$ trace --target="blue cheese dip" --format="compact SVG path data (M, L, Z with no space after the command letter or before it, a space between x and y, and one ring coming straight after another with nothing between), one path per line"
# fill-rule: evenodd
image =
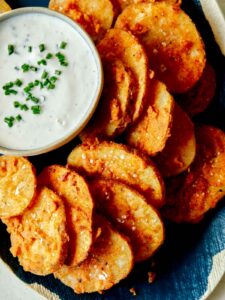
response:
M81 34L68 23L62 19L48 14L31 12L7 18L0 23L0 146L17 150L27 150L40 148L52 144L70 134L78 127L90 109L99 87L99 67L93 54L93 50Z

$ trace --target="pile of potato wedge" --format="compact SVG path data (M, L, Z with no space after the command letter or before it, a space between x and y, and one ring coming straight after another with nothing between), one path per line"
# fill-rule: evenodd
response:
M80 134L81 144L75 147L68 157L66 166L56 165L46 166L38 176L33 165L26 158L5 156L0 157L0 219L6 224L11 240L11 251L25 270L41 276L51 274L78 293L101 292L110 288L129 275L134 265L151 257L164 242L164 217L173 222L196 223L225 196L225 133L220 129L207 125L194 124L192 117L206 109L213 99L216 88L216 78L214 70L206 59L204 43L193 22L181 8L181 0L51 0L49 4L50 9L56 10L68 16L79 23L89 33L96 45L102 60L105 77L103 92L96 112L90 122Z

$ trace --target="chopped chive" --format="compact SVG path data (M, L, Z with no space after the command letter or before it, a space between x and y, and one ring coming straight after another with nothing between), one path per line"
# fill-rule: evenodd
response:
M32 82L31 81L28 85L28 86L30 89L34 88L34 83Z
M21 121L22 120L22 116L20 114L15 117L15 118L17 121Z
M63 66L68 66L69 65L68 62L64 61L62 61L61 64Z
M31 107L33 114L40 114L41 112L41 107L38 105L34 106Z
M7 89L6 91L5 89L5 95L9 95L12 94L16 95L18 92L15 90L11 89Z
M14 45L8 45L8 54L11 55L15 52L15 48Z
M39 47L40 52L44 52L46 48L44 44L40 44Z
M52 76L50 79L51 82L55 83L58 79L56 76Z
M31 47L33 46L29 46L28 49L28 50L31 54L33 48Z
M54 89L55 88L55 84L50 83L48 86L48 89Z
M35 103L39 103L41 101L39 99L33 96L31 97L31 101L33 101Z
M44 87L44 86L43 82L40 82L40 89L43 89Z
M46 86L51 83L48 78L44 81L43 85Z
M2 87L4 88L2 89L7 90L13 87L14 85L14 83L13 82L9 82Z
M46 55L46 59L51 59L53 56L53 54L49 53Z
M23 83L20 79L17 79L15 82L15 84L16 86L21 87Z
M23 89L25 93L29 93L31 89L29 86L27 86Z
M41 59L43 60L38 61L38 65L47 65L47 63L45 59Z
M59 70L55 70L55 74L57 75L61 75L62 73L63 72Z
M59 61L62 66L68 66L68 61L67 63L66 58L61 52L57 52L59 53L56 53L56 57L57 57Z
M39 80L35 80L34 82L34 86L38 86L40 83L40 81Z
M14 101L14 103L13 103L15 108L19 108L20 107L20 103L18 101Z
M24 72L28 72L30 70L30 66L27 64L23 64L21 67L23 71Z
M61 41L60 47L61 49L65 49L67 45L67 43L63 41L62 43Z
M39 71L38 70L38 68L34 66L30 66L30 69L35 72Z
M25 111L29 110L28 106L25 104L21 104L20 107L20 109Z
M7 123L8 127L13 127L15 119L13 116L9 116L11 117L6 117L4 118L4 122Z
M46 71L44 71L41 77L42 79L46 79L48 76L48 72Z

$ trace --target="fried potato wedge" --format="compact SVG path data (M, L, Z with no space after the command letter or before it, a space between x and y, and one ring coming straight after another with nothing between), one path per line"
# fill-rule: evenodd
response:
M126 238L113 229L110 224L105 218L98 216L96 219L96 226L100 228L100 235L95 242L91 252L86 260L77 267L69 267L64 265L61 269L54 273L54 276L62 281L66 285L72 288L77 294L84 293L100 292L110 288L128 275L133 266L133 256L131 248Z
M33 206L25 211L23 215L20 216L2 220L7 226L7 230L10 234L11 242L11 248L10 250L14 257L18 257L20 265L22 266L24 270L39 275L47 275L55 271L63 265L67 252L67 248L68 236L66 232L66 216L63 201L52 191L45 187L39 189Z
M66 205L68 229L70 239L68 247L68 258L66 263L70 265L76 265L84 260L87 256L92 244L92 224L93 202L89 189L84 179L79 175L77 173L59 165L51 165L53 166L46 167L39 176L38 181L39 184L49 187L51 189L63 199Z
M207 63L202 75L200 79L193 88L186 93L184 94L177 95L178 97L177 96L176 101L177 99L179 104L188 115L193 116L198 114L204 111L209 105L213 99L214 96L216 91L216 77L215 72L211 65Z
M174 105L173 97L169 93L165 85L159 81L155 79L151 80L151 90L145 110L139 119L128 131L126 139L128 144L138 149L147 153L148 155L153 156L163 149L170 134L170 130L172 122L172 117Z
M35 195L36 189L36 173L34 168L30 162L26 159L21 157L5 156L1 156L0 159L0 218L7 217L5 218L20 215L31 203Z
M186 113L176 104L175 104L173 117L173 121L171 131L171 136L167 139L166 145L162 152L158 153L158 154L154 159L161 173L164 177L173 176L177 175L186 170L194 160L196 152L196 145L195 132L194 125Z
M168 183L167 206L165 207L164 214L167 218L175 222L190 222L192 223L200 221L208 210L215 207L219 200L225 196L225 133L219 129L209 126L203 125L196 131L197 147L197 154L194 163L191 165L190 170L179 176L170 179Z
M149 85L149 81L148 74L149 76L148 60L145 51L143 47L139 42L137 38L130 33L119 29L110 29L103 38L98 45L98 49L101 56L103 60L109 60L120 59L127 68L132 72L135 79L134 86L134 90L137 91L130 104L132 113L132 121L135 121L140 115L142 111L145 104Z
M117 14L116 7L113 6L113 2L109 0L97 0L93 1L83 0L50 0L49 7L50 9L55 10L69 17L80 24L87 33L91 36L94 41L100 40L108 29L111 28L115 15Z
M0 13L6 12L11 10L11 7L3 0L1 0L0 3Z
M125 183L133 187L146 196L147 202L158 208L164 204L164 185L161 177L157 169L151 160L134 150L129 150L126 146L112 142L108 142L85 143L78 146L71 152L68 158L68 166L80 173L88 178L97 178L102 177L108 179L114 179Z
M130 109L132 102L132 98L135 93L134 89L135 83L135 79L131 70L124 65L122 61L118 59L112 60L106 60L102 62L105 76L104 85L102 96L99 104L94 116L86 128L81 132L80 137L82 141L86 139L94 139L95 137L102 138L114 137L122 133L126 129L129 124L131 120L131 113Z
M130 31L140 39L146 49L149 60L150 66L155 72L158 79L165 83L169 91L175 93L183 93L192 87L201 77L205 64L205 51L203 42L194 24L187 14L181 10L178 6L174 6L164 2L156 2L154 3L142 3L130 5L121 13L116 22L116 28L118 28Z
M182 0L117 0L120 6L120 10L123 10L128 6L132 4L145 3L163 2L164 2L174 5L181 5Z
M130 238L131 244L134 251L134 258L136 262L145 260L152 256L163 242L164 238L164 226L158 214L154 208L148 204L143 196L134 190L124 184L110 180L94 180L89 182L89 185L95 202L96 208L99 212L107 217L118 230Z

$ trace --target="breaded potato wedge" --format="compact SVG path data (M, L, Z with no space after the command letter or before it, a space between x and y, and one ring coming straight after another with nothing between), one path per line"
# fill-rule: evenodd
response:
M130 104L132 113L132 121L135 121L140 115L142 111L145 104L148 91L149 83L149 74L148 61L145 50L136 37L129 33L125 31L118 29L110 29L98 45L98 49L101 57L104 60L109 60L120 59L123 63L132 73L135 79L134 86L136 96L132 98L132 103Z
M45 187L38 190L34 205L26 211L20 216L2 220L7 226L7 230L10 234L11 244L11 248L10 250L14 257L18 257L20 265L22 266L24 270L39 275L47 275L55 271L62 266L67 254L67 248L68 236L66 230L66 216L63 201L52 191Z
M164 226L158 214L154 208L147 203L145 198L141 194L122 183L110 180L94 180L89 183L91 192L95 202L96 208L99 212L107 217L118 230L130 238L131 244L134 251L134 258L136 262L145 260L152 256L159 247L160 247L164 240Z
M176 104L175 104L173 117L173 121L171 131L171 136L167 139L166 145L162 152L158 153L154 159L161 173L164 177L173 176L177 175L186 170L194 160L196 152L196 147L195 130L194 125L186 113Z
M87 33L91 36L94 41L100 40L108 29L111 28L114 18L117 14L116 7L113 6L113 2L109 0L97 0L93 1L83 0L50 0L49 4L49 8L53 10L57 11L69 17L73 20L79 23Z
M80 173L88 178L97 178L102 177L108 179L114 179L125 183L136 189L144 195L149 203L158 208L164 204L164 184L159 172L151 160L135 150L128 149L125 145L118 144L113 142L102 142L100 143L96 141L95 143L85 143L78 146L71 152L68 158L68 166Z
M51 189L63 199L66 205L68 231L70 239L68 247L68 258L66 263L70 265L76 265L84 260L87 256L92 244L92 224L93 202L89 189L84 179L79 175L77 173L59 165L51 165L53 166L46 167L39 176L38 181L39 184L49 187Z
M150 84L151 92L148 98L147 103L145 110L142 114L138 121L128 130L126 138L127 143L132 146L138 149L147 153L148 155L153 156L162 151L170 134L170 129L172 125L172 117L174 105L173 97L169 93L165 85L156 79L152 79Z
M117 0L120 6L120 10L123 10L128 6L132 4L145 3L163 2L164 2L174 5L181 5L182 0Z
M3 13L11 10L11 7L3 0L1 0L0 3L0 13Z
M196 130L197 148L197 154L194 162L191 166L189 170L177 177L172 178L168 183L167 204L164 211L164 215L169 219L175 222L189 222L194 223L200 221L208 210L215 207L219 200L225 196L225 133L219 129L209 126L204 125Z
M54 276L60 280L66 285L70 287L78 294L85 293L100 292L108 289L126 277L130 272L133 266L133 256L131 247L126 238L113 229L109 222L104 217L96 216L95 222L96 226L100 228L100 235L95 242L91 252L86 260L77 267L69 267L64 265L61 269L54 273Z
M205 64L205 51L203 42L194 24L187 14L180 9L179 6L174 6L164 2L156 2L154 3L141 3L128 6L117 19L115 27L130 31L140 39L146 49L149 60L150 66L155 72L158 79L165 83L169 91L175 93L183 93L190 89L201 77Z
M213 99L216 91L216 75L214 70L211 65L207 63L202 75L200 79L193 88L186 93L184 94L177 95L176 101L178 99L178 103L189 116L193 116L198 114L204 111L209 105Z
M105 76L104 85L102 96L100 102L94 115L92 119L86 128L81 132L80 137L82 141L87 139L102 138L114 137L122 133L127 127L131 121L131 113L130 108L132 103L132 99L135 94L135 79L131 70L124 65L122 61L118 59L108 60L103 61L103 67Z
M36 191L36 172L32 164L26 159L22 157L6 156L1 156L0 159L0 218L7 217L5 218L16 216L22 214L26 208L30 205L35 195Z

